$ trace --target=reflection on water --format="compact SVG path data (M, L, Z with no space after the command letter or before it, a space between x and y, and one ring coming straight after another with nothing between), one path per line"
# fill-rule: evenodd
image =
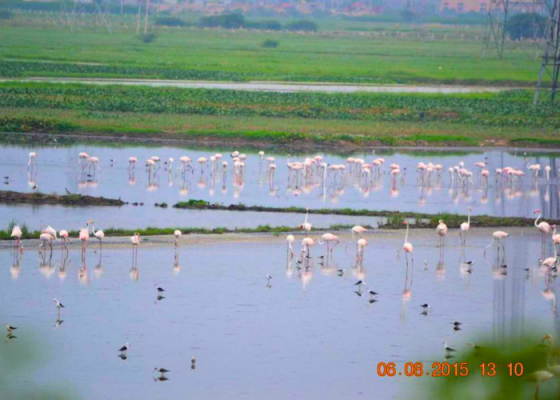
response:
M329 257L325 245L316 245L310 257L291 257L284 237L254 238L259 242L214 240L202 243L162 246L140 243L136 263L131 263L131 246L105 249L102 257L91 250L82 264L79 249L71 249L66 261L55 246L52 266L43 266L35 249L28 248L19 259L18 274L14 280L12 251L0 251L0 265L6 266L0 284L3 302L2 319L18 327L18 338L2 345L20 346L33 331L40 345L52 349L52 358L34 374L33 385L70 382L82 397L109 398L225 398L234 394L253 399L299 397L312 399L321 387L322 398L356 398L371 393L386 399L410 388L412 380L378 378L374 372L378 362L434 361L443 358L442 341L461 352L479 331L491 332L497 341L507 335L520 336L537 322L549 332L558 324L556 275L538 265L541 250L540 235L536 230L510 229L511 238L504 242L507 268L495 249L482 254L493 232L475 227L470 229L468 245L462 250L460 235L448 235L445 248L437 248L439 238L434 231L411 231L409 237L416 260L427 260L407 269L404 257L398 260L396 250L402 247L403 232L363 235L369 243L359 263L346 235ZM154 385L154 365L174 371L165 385ZM115 351L126 342L132 344L124 362L115 357ZM31 384L25 375L13 375L12 384L23 388ZM157 286L169 293L163 301L154 301ZM51 299L57 298L66 306L60 315L55 310ZM301 252L301 236L293 242L294 254ZM102 275L91 271L89 265L102 265ZM421 316L422 304L430 304L431 311ZM65 276L54 274L51 270L65 270ZM460 331L452 322L461 321ZM180 258L181 272L176 272Z
M8 178L3 188L25 192L40 191L46 193L77 193L123 199L139 206L123 206L110 221L117 226L168 226L184 215L184 210L154 208L154 203L171 205L189 199L201 199L213 202L284 207L291 206L318 208L372 208L388 210L465 213L467 206L471 206L474 214L486 214L500 216L530 216L535 208L543 209L544 218L559 218L559 191L556 154L537 154L495 150L484 152L462 153L389 152L384 154L357 154L353 157L343 157L325 154L309 154L291 158L270 152L261 156L256 153L239 154L239 161L229 154L169 147L140 147L118 148L84 144L64 148L48 147L37 149L36 166L30 171L27 164L29 148L5 145L0 147L0 171ZM44 221L54 217L62 223L84 223L82 209L1 205L0 226L15 215L25 222ZM91 208L87 214L102 226L108 223L106 209ZM90 158L99 159L95 164L79 164L79 152L86 152ZM244 224L244 216L236 215L232 224ZM535 180L532 166L541 165L540 173ZM195 224L202 225L206 217L194 217ZM496 170L501 171L502 180L496 178ZM385 161L379 165L374 164L379 158ZM132 157L138 160L132 164L128 160ZM459 169L464 169L466 173L459 175ZM218 218L211 223L220 224ZM357 164L356 159L365 161Z

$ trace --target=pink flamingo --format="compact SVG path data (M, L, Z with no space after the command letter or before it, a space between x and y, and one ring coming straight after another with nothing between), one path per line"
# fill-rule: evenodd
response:
M136 161L137 163L137 158L135 157L130 157L128 161L129 161L129 165L127 169L128 169L130 173L130 171L135 169Z
M556 225L552 225L552 227L554 230L552 234L552 240L554 244L555 248L559 243L560 245L560 234L557 234L556 231Z
M352 233L352 237L354 241L355 239L355 237L358 236L358 238L361 238L363 233L367 232L367 229L361 226L357 225L351 229Z
M539 223L538 224L538 220L542 217L542 213L541 210L535 210L534 213L538 213L539 214L534 224L537 229L541 232L542 238L542 245L544 249L545 243L545 236L546 234L550 234L552 231L550 226L547 222L543 221Z
M361 262L363 259L363 255L365 247L369 244L368 243L366 239L365 239L362 238L357 241L357 262Z
M298 229L306 231L306 232L310 232L312 230L312 226L309 222L308 224L308 218L309 208L306 209L306 214L305 218L304 223L298 226Z
M490 244L486 247L484 251L484 256L486 253L487 249L491 247L496 239L498 242L498 254L499 256L500 244L502 248L505 255L505 248L503 244L502 240L510 236L509 234L503 231L495 231L492 235L492 240Z
M69 237L69 233L65 230L61 230L59 233L59 237L60 237L63 243L64 250L68 253L67 243L71 241Z
M29 154L28 169L33 169L34 165L36 168L37 166L36 158L38 154L35 152L30 152Z
M489 176L489 171L485 169L483 169L481 173L482 179L483 177L483 182L484 186L488 186Z
M444 221L440 219L438 222L439 222L438 226L436 228L436 232L439 236L440 240L440 247L444 247L445 245L445 236L446 236L448 232L448 228Z
M295 238L294 236L290 234L291 235L287 235L286 239L287 243L287 251L289 252L290 256L290 258L293 258L294 254L293 248L292 245L295 240Z
M40 237L41 243L39 247L41 248L45 247L47 241L49 243L50 249L50 253L52 257L52 250L53 252L52 244L52 240L55 239L53 235L44 231L40 234Z
M78 156L79 159L78 162L74 168L75 168L80 165L81 165L82 169L82 173L85 168L87 164L87 159L89 159L89 155L88 154L84 152L80 152Z
M21 242L22 231L20 227L17 225L15 226L14 226L11 233L11 237L15 238L14 248L16 252L19 250Z
M91 224L92 234L99 240L100 250L101 252L102 248L102 240L104 239L105 235L103 231L99 230L95 231L94 225L94 221L93 220L89 220L87 224L89 228L90 223Z
M141 242L140 235L139 233L134 233L134 234L130 239L132 245L133 253L132 251L133 261L133 265L136 265L137 261L137 257L138 253L137 252L138 248L138 244Z
M87 228L81 228L79 232L79 239L81 242L82 257L82 261L84 261L85 260L87 243L89 239L89 229Z
M310 258L310 248L314 246L315 246L316 243L314 239L307 237L302 240L303 251L306 253L307 258Z
M322 240L319 240L319 244L321 245L326 242L327 246L327 255L328 257L329 253L331 254L334 249L339 243L340 242L337 236L331 233L326 233L321 236ZM332 248L331 250L330 248L330 242L336 242Z
M544 267L550 268L556 264L557 262L557 249L555 245L554 247L554 257L549 257L543 261L541 265L546 266Z
M408 268L408 255L410 252L412 262L413 264L413 248L412 244L408 242L409 226L408 222L404 220L403 224L406 225L406 231L405 240L402 248L405 253L406 257L406 264Z
M468 231L470 228L470 214L473 208L469 207L468 208L468 218L467 222L465 222L461 223L460 228L460 234L462 241L463 246L467 245L466 244L466 240Z
M176 230L174 231L175 241L175 248L178 248L178 242L181 236L182 236L182 232L180 230Z

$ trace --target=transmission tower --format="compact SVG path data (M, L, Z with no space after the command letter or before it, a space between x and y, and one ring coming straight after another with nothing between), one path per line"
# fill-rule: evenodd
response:
M537 88L534 99L534 104L537 105L540 91L543 85L543 79L545 75L551 78L551 102L554 103L556 95L558 91L558 81L560 69L560 0L551 0L545 3L545 7L548 13L548 21L545 33L545 42L541 67L539 74Z
M507 28L510 16L520 13L532 13L536 17L537 13L542 7L541 0L531 0L527 1L521 0L491 0L487 12L487 22L486 31L484 37L483 55L487 49L497 52L499 58L503 59L504 56L505 44L507 40ZM538 25L535 20L535 27L533 41L537 44L538 34Z

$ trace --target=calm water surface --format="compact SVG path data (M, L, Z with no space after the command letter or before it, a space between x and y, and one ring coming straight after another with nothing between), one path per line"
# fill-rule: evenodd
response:
M434 232L411 231L410 241L415 245L414 280L405 282L404 258L397 260L396 251L402 244L404 232L370 235L363 267L353 267L353 257L344 253L345 240L336 248L330 266L319 266L317 257L306 271L287 265L284 237L224 240L218 239L180 246L179 267L175 266L173 246L141 244L137 269L132 271L131 248L104 248L102 260L91 243L85 268L81 272L79 249L72 249L65 273L60 273L60 250L56 247L51 265L41 267L36 250L28 246L19 267L13 267L11 251L0 250L0 322L18 326L17 339L0 342L0 353L19 362L7 369L11 389L35 389L51 387L78 398L126 398L149 399L215 398L278 399L295 398L316 399L413 397L418 382L433 378L377 378L376 363L395 361L399 366L409 361L431 362L443 359L442 342L446 339L452 347L463 349L483 331L498 339L507 334L520 335L536 325L549 332L560 326L554 299L558 289L555 283L546 284L535 260L540 256L540 235L532 230L512 230L512 237L506 242L508 273L501 276L482 256L483 247L488 244L490 232L482 229L472 232L464 259L476 261L472 275L460 269L458 239L451 234L441 264ZM357 296L354 284L358 278L366 280L372 289L380 293L378 302L370 304L368 295ZM153 367L164 367L170 370L167 382L154 382ZM61 313L62 325L54 327L58 315L53 300L55 296L67 306ZM126 341L131 343L126 362L117 357L118 350ZM420 315L420 303L431 303L434 312L427 316ZM455 318L463 323L464 330L454 333L451 324ZM166 299L156 301L156 286L164 287ZM23 356L36 358L30 366L21 365ZM315 247L312 253L315 257L325 252L325 247ZM197 360L197 370L190 369L193 354ZM338 277L336 269L346 269L345 277ZM272 274L271 287L267 288L266 274ZM410 298L402 297L405 288L410 291ZM423 259L429 260L425 272Z
M531 216L536 208L543 209L545 219L560 217L558 195L556 154L534 155L499 150L473 153L458 153L392 152L384 154L355 154L369 162L381 155L385 158L385 172L391 163L399 163L405 179L394 187L387 173L365 186L355 179L346 179L344 185L327 178L327 185L322 186L317 179L307 185L288 185L287 156L271 153L265 155L274 157L278 169L271 185L266 175L266 162L260 163L257 153L247 153L245 182L242 187L233 185L231 169L232 161L226 152L222 151L231 168L225 179L220 171L212 180L208 171L203 173L197 168L182 179L180 174L166 172L163 163L170 157L175 158L174 171L179 167L179 157L187 155L195 162L200 157L210 157L214 152L174 147L114 147L84 144L68 147L51 147L35 148L15 146L0 146L0 175L11 177L2 187L7 190L64 194L66 189L73 193L119 198L131 202L146 203L143 207L126 206L119 208L73 208L52 206L0 205L0 226L5 226L13 218L32 227L49 224L72 229L78 228L87 220L94 219L99 227L194 226L210 227L214 226L239 227L253 226L264 223L292 225L301 220L301 216L275 218L271 215L254 216L243 213L207 213L155 208L154 203L167 203L170 207L180 201L199 199L226 204L239 204L283 207L294 206L317 208L348 208L411 211L431 213L446 212L466 214L467 207L472 206L474 214L485 214L497 216ZM487 159L489 171L506 166L524 169L527 163L541 163L543 170L546 165L552 166L552 179L548 183L542 176L534 185L527 175L519 189L495 187L493 177L488 188L483 188L476 177L473 188L466 190L451 186L447 171L439 178L434 177L429 185L421 185L415 169L418 162L441 163L445 169L462 161L476 175L475 163ZM101 170L90 178L76 167L78 153L82 151L100 158ZM143 162L155 154L162 159L162 167L154 179L149 180ZM27 169L28 152L38 151L38 171L29 178ZM330 164L346 163L346 157L323 154L324 161ZM132 180L127 170L129 156L138 157L138 162ZM290 158L291 161L303 161L306 156L312 157L317 154L309 154ZM317 218L317 223L329 225L326 221Z

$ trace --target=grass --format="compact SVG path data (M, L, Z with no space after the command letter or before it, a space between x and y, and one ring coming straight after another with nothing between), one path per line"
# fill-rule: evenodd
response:
M408 219L414 219L414 227L423 228L435 228L438 224L438 220L443 220L447 224L449 228L459 228L461 223L467 221L467 216L463 215L447 213L430 214L422 213L390 211L345 208L343 209L309 209L301 207L282 207L248 206L242 204L226 206L218 203L212 203L202 200L191 199L189 201L177 203L172 207L182 209L214 210L241 211L287 213L291 213L329 215L359 216L372 217L386 217L385 223L379 224L381 228L399 229L403 227L403 222ZM515 226L520 227L533 226L534 220L529 218L513 217L496 217L482 215L484 216L471 216L471 223L473 226L486 227L502 227ZM549 223L560 223L560 221L554 221L550 220Z
M81 133L127 137L191 140L203 140L207 139L284 144L307 142L311 145L339 147L341 143L352 146L368 145L456 145L463 146L523 144L528 145L557 146L560 140L560 117L555 107L546 104L537 109L531 105L532 91L517 90L499 93L442 95L410 94L382 94L268 93L215 90L110 86L99 87L75 84L29 83L12 83L0 83L0 132Z
M483 27L453 28L434 25L414 26L371 23L362 26L366 33L355 35L348 30L352 24L339 22L325 28L346 31L342 33L322 32L304 35L280 32L156 28L157 42L145 45L136 39L133 30L125 30L115 25L113 34L78 29L72 33L38 18L21 21L17 19L0 27L0 76L19 77L33 76L139 78L246 81L253 80L274 81L380 83L421 83L534 86L540 63L528 49L509 52L505 60L501 60L491 51L481 58ZM260 45L265 39L279 41L278 48L264 48Z
M255 228L240 228L230 229L223 227L218 227L211 229L202 228L184 227L161 228L149 227L142 229L132 229L110 228L104 230L106 237L121 237L132 236L135 232L143 236L173 235L175 230L179 230L184 234L204 234L251 233L271 233L277 235L284 233L297 231L297 227L260 225ZM38 239L41 233L40 231L29 231L25 225L22 225L22 239ZM6 230L0 230L0 240L13 240L11 233L13 227L16 223L12 220ZM338 224L321 230L316 230L316 232L350 230L353 226L349 225L342 225ZM79 235L79 231L68 231L70 238L77 238Z

